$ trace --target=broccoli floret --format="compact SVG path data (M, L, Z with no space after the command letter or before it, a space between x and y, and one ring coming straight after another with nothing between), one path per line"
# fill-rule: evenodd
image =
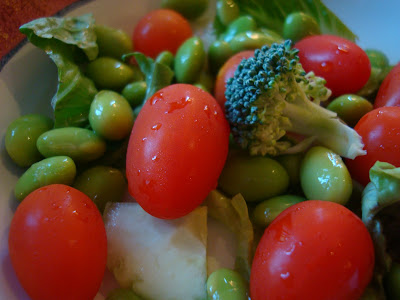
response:
M301 148L287 138L287 132L297 133L307 137L304 143L316 140L321 144L331 149L343 157L350 158L365 154L361 137L351 128L342 122L335 113L320 106L320 101L325 101L331 95L331 91L325 87L325 80L311 72L306 74L299 61L298 50L292 47L292 41L288 40L281 44L274 44L270 47L265 46L255 51L255 56L244 60L240 63L233 77L227 83L225 95L227 100L225 104L226 116L230 124L232 133L234 138L242 148L247 148L254 155L276 155L294 152Z

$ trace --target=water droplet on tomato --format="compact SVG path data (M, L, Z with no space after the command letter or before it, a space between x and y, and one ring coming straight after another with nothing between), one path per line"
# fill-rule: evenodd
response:
M282 279L286 279L289 278L290 274L290 272L285 272L287 273L281 273L280 276Z
M150 128L153 130L159 130L161 128L162 124L161 123L157 123L155 124Z
M150 105L154 105L158 102L162 100L163 100L163 92L157 92L159 93L155 93L152 98L150 102Z
M192 102L192 99L188 96L182 98L178 101L169 103L169 107L166 113L171 113L175 111L176 110L182 109Z
M159 160L159 157L156 155L154 155L151 160L155 162Z
M337 49L337 52L340 52L337 54L342 53L348 53L349 51L349 47L346 45L339 45Z
M332 70L333 66L334 65L330 62L322 62L320 65L321 69L325 72L330 72Z

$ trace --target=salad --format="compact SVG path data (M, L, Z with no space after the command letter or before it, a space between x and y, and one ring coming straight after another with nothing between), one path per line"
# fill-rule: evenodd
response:
M48 55L56 68L57 88L49 98L50 116L28 112L10 123L5 134L5 148L12 161L23 170L13 189L13 198L16 208L8 234L8 247L12 267L25 291L33 299L93 299L101 287L106 269L118 285L104 297L115 299L394 299L400 298L399 281L400 162L397 154L399 130L399 64L391 65L385 53L376 49L362 49L356 44L357 36L320 1L246 1L219 0L215 2L165 0L159 8L145 14L135 26L132 36L117 28L102 25L91 13L73 17L36 19L20 27L31 43ZM214 221L233 237L233 262L229 267L210 253L209 227Z

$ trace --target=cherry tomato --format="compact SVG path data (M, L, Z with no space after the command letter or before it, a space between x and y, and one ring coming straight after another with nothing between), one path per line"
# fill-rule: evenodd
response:
M368 153L365 155L356 157L354 160L348 159L345 162L353 179L365 186L369 181L369 169L373 166L376 161L382 161L390 163L400 168L400 157L399 153L400 143L400 107L392 107L385 107L377 108L364 115L358 122L354 128L362 138L364 144L364 148Z
M192 30L188 21L181 14L169 9L159 9L151 12L141 18L135 28L133 34L133 41L135 50L153 58L163 51L167 50L175 54L180 45L187 39L192 36Z
M226 83L228 79L234 76L234 73L240 63L243 59L248 58L254 56L254 50L247 50L238 53L229 58L224 64L219 71L217 75L214 92L214 96L224 112L224 103L226 102L225 93L226 87Z
M398 63L388 74L385 78L380 87L377 94L376 98L374 102L374 107L376 108L386 106L400 106L400 63Z
M90 198L74 188L59 184L55 184L40 188L29 194L18 207L12 220L9 233L9 250L11 261L20 283L33 300L47 300L93 299L99 290L105 270L107 254L107 242L105 229L100 212Z
M326 86L331 89L334 96L339 96L343 94L350 94L355 93L363 87L369 79L371 71L370 61L366 53L358 46L354 43L343 38L331 35L315 35L303 39L295 44L295 48L299 49L299 54L300 62L306 72L313 71L317 75L323 77L327 82Z
M266 229L257 248L252 265L250 281L251 300L282 299L306 299L310 300L333 299L350 300L359 299L372 277L374 264L374 250L372 240L366 228L362 222L353 212L341 205L333 202L317 200L309 200L292 206L281 213Z
M229 139L229 126L220 107L214 98L208 93L192 85L184 84L175 84L162 89L151 97L142 108L133 127L128 147L126 168L129 190L132 196L148 213L156 217L169 219L184 216L197 207L212 189L216 188L218 178L222 170L227 156Z

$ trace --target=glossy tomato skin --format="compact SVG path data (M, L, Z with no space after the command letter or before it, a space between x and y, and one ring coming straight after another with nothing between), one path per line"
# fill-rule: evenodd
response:
M159 9L153 11L142 17L134 28L133 37L134 50L141 52L148 56L155 58L160 53L165 50L171 51L174 55L179 47L184 41L192 36L192 30L188 21L181 14L169 9Z
M215 98L221 107L224 112L224 105L226 101L225 94L226 87L226 83L228 79L234 76L234 73L242 60L254 56L254 50L246 50L240 52L236 54L231 57L226 61L218 72L215 84L214 93Z
M308 200L295 205L285 210L267 227L257 248L251 270L250 286L251 300L283 299L281 300L302 299L316 300L327 299L353 300L359 299L372 277L374 264L374 252L372 240L366 228L360 219L353 213L342 205L328 201L314 200Z
M216 188L218 178L222 170L227 156L229 139L229 126L216 100L208 93L192 85L184 84L174 84L160 90L147 101L139 113L132 130L127 153L127 162L126 166L129 191L132 196L147 212L155 217L169 219L176 218L186 215L198 206L212 189Z
M374 107L376 108L386 106L400 106L400 63L398 63L388 74L383 81L378 91L376 98L374 102Z
M399 153L400 143L400 107L395 106L391 107L385 107L377 108L364 115L358 122L354 128L362 138L364 144L364 148L367 152L367 155L359 156L352 160L348 158L345 162L353 179L365 186L369 181L369 169L373 166L376 161L382 161L390 163L400 168L400 157Z
M107 244L106 234L101 214L90 198L81 192L65 185L55 184L40 188L28 195L18 207L12 220L9 233L9 251L12 264L22 286L33 300L68 300L72 299L83 300L92 299L96 296L101 284L106 266Z
M363 87L369 79L371 72L370 60L364 50L354 43L343 38L331 35L315 35L303 39L295 44L295 48L299 49L299 54L300 62L306 72L312 71L317 75L323 77L327 81L326 86L330 88L334 96L339 96L343 94L350 94L355 93Z

